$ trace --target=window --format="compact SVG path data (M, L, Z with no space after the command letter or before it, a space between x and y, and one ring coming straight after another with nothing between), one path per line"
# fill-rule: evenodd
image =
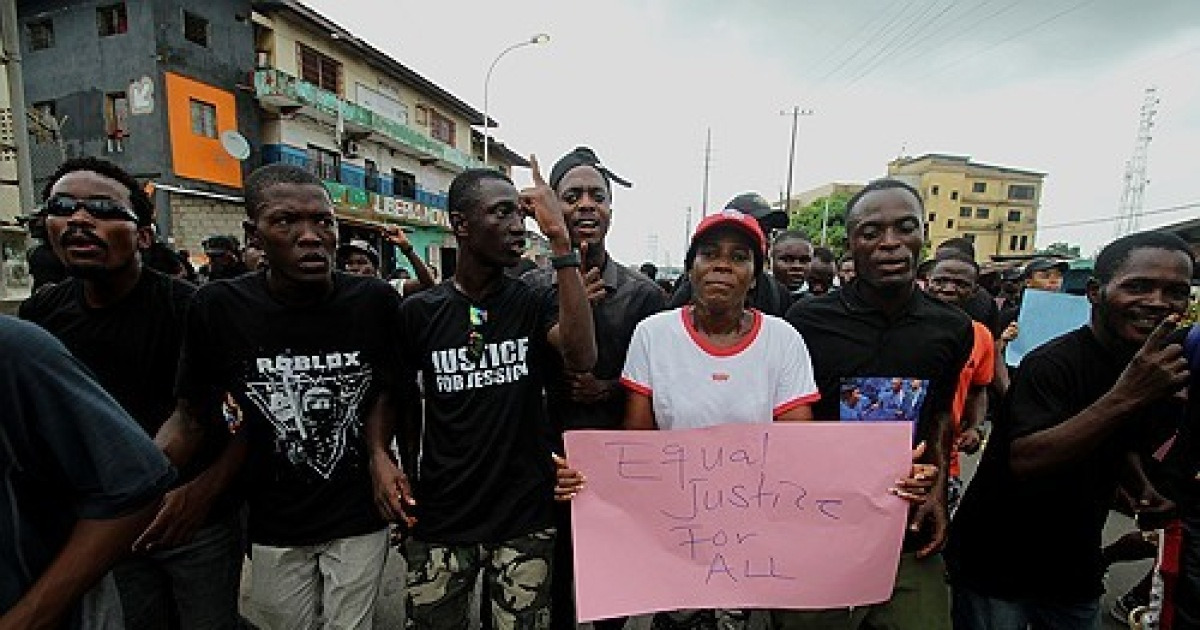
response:
M430 110L430 135L434 138L443 142L453 147L455 146L455 122L434 110Z
M973 182L972 193L985 193L987 188L986 182Z
M1018 246L1019 240L1017 235L1011 235L1009 243L1009 249L1014 251L1018 250Z
M394 196L406 199L414 199L416 194L416 183L415 176L410 173L393 169L392 173L393 181L393 188Z
M1028 249L1028 236L1023 234L1020 238L1020 247L1019 249L1023 251Z
M365 186L366 190L376 193L380 193L380 176L377 164L372 160L366 158L364 167L365 173Z
M341 63L332 58L302 44L298 44L301 74L301 79L328 91L341 95L342 70Z
M951 194L950 199L953 200L958 200L959 196L958 191L952 191Z
M216 110L215 105L192 98L194 99L189 99L190 107L191 129L194 134L211 138L217 138L217 129Z
M1022 215L1021 211L1017 210L1009 210L1007 214L1007 220L1010 222L1017 222L1021 221Z
M947 229L953 229L954 225L954 221L953 219L949 219L946 221L946 225Z
M1008 198L1015 200L1034 200L1037 188L1033 185L1010 185L1008 189Z
M930 213L928 217L928 223L932 223L936 222L937 214L935 213Z
M105 94L104 108L105 134L111 138L117 138L127 136L127 129L126 125L129 109L126 93L122 92Z
M307 146L308 170L321 179L327 181L340 181L340 156L335 152L311 144Z
M191 12L185 10L183 13L183 20L184 38L188 41L206 47L208 46L209 38L208 30L209 24L208 20Z
M972 215L972 208L964 206L965 207L960 207L959 217L966 218L970 218Z
M124 3L110 5L97 7L97 26L99 36L104 37L127 33L128 24L126 7Z
M978 207L975 210L975 217L979 219L988 219L990 216L990 208Z
M933 196L937 196L939 193L939 186L937 185L933 185L930 190L930 195Z
M428 107L424 105L416 105L416 124L423 126L428 126L429 122L429 113L430 111Z
M49 19L29 23L27 26L29 41L29 46L31 50L40 50L50 48L54 46L54 33L53 22Z

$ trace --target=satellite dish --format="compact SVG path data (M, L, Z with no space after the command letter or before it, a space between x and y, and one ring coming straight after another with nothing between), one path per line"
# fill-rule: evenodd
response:
M234 158L240 161L247 159L250 155L251 151L250 145L246 138L236 130L228 130L220 133L220 142L225 151Z

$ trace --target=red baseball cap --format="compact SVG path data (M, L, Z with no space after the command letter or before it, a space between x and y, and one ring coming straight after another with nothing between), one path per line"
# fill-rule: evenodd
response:
M761 253L765 256L767 249L766 238L757 221L751 216L739 210L732 208L725 208L717 213L707 216L700 222L695 231L692 240L694 241L705 233L721 226L731 226L746 232L751 238Z
M717 228L728 226L739 230L748 235L754 245L755 273L760 273L762 269L767 250L766 238L757 221L751 216L736 209L726 208L716 213L705 217L698 225L693 235L685 260L685 268L690 269L696 254L696 244L703 235Z

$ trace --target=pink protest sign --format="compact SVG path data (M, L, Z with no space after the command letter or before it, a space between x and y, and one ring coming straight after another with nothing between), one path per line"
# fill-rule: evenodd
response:
M728 425L703 429L671 431L576 431L565 434L570 465L584 473L588 484L572 503L578 615L582 621L668 610L699 608L830 608L872 604L890 598L902 543L908 504L888 491L910 469L911 424L899 422L845 423L812 422L763 425Z

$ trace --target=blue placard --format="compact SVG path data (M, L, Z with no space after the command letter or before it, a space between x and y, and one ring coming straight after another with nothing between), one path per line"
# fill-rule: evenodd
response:
M1018 318L1019 334L1007 347L1005 353L1006 365L1017 366L1026 354L1048 341L1080 327L1089 321L1090 304L1084 296L1031 289L1027 289L1024 293Z

